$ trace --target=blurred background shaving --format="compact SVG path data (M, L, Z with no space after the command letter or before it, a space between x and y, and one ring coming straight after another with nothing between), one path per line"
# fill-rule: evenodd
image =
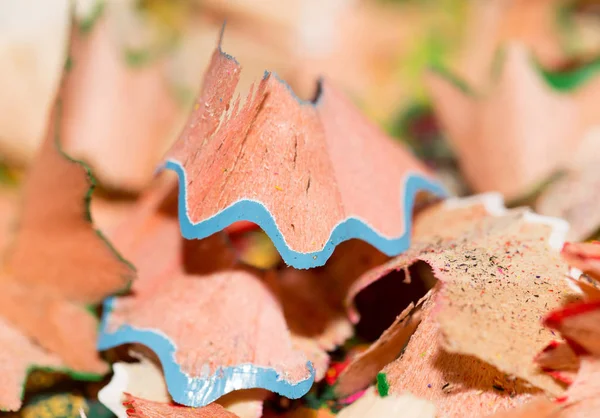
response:
M600 52L600 6L591 0L286 0L74 0L6 0L0 3L0 137L1 176L5 179L17 178L32 158L40 142L63 69L73 70L80 85L68 116L75 139L65 146L68 152L92 166L103 190L134 195L146 186L162 156L177 137L188 114L222 25L226 22L223 50L237 58L244 68L239 89L244 91L268 69L286 81L300 98L309 99L315 95L316 79L326 77L345 91L367 115L394 136L410 144L416 154L434 168L452 191L459 194L483 190L469 180L469 157L463 156L450 127L439 128L439 118L444 109L432 112L431 91L425 81L427 68L437 68L483 97L491 91L507 45L517 42L544 72L571 71L592 62ZM515 192L515 199L530 198L530 184ZM493 142L483 134L469 141ZM552 164L533 180L558 167ZM67 57L69 42L72 46L72 55ZM468 174L465 182L459 167ZM443 139L450 135L450 145Z

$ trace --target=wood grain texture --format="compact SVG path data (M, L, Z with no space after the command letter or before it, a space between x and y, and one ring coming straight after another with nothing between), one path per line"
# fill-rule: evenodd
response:
M496 367L503 372L520 378L552 394L559 394L564 390L554 380L537 369L531 359L555 338L540 322L540 318L550 310L579 297L568 285L564 279L567 269L558 252L550 247L551 243L560 245L553 221L535 218L520 209L493 216L481 216L464 223L457 222L452 233L452 224L444 231L415 238L412 249L362 276L354 285L350 292L351 298L371 283L392 271L406 268L418 260L424 261L430 265L436 278L443 283L439 301L438 319L443 340L444 349L451 352L474 356ZM435 225L436 209L429 211L420 221L427 225L429 217ZM444 212L444 205L439 205L437 212ZM468 205L457 210L468 210Z
M182 167L185 172L186 214L192 224L201 224L241 201L248 200L260 203L274 220L280 237L291 250L302 253L321 251L328 243L332 232L337 225L349 218L357 218L382 237L397 238L406 233L406 219L412 215L404 209L406 178L412 174L434 181L421 164L403 147L386 136L361 116L351 103L325 81L321 85L319 97L316 103L302 102L291 93L289 87L270 73L255 85L245 100L233 97L241 66L231 57L217 49L205 77L203 89L183 133L168 155L168 161ZM236 218L254 221L250 213L241 211Z
M183 406L146 400L135 397L132 395L127 394L124 404L128 407L127 412L128 416L132 418L224 418L236 418L238 416L228 411L220 405L213 403L204 407L198 408L183 407Z
M527 401L536 390L525 386L522 381L510 379L496 368L472 356L447 352L443 347L443 339L438 321L439 310L435 299L440 297L438 285L430 299L425 302L422 321L411 338L402 356L388 365L383 369L390 386L390 394L400 395L406 393L432 402L436 408L436 418L482 417L497 411L517 406Z
M176 402L199 405L194 399L197 394L199 400L208 393L216 398L233 390L266 386L259 378L264 369L279 373L289 386L312 378L302 346L293 339L281 302L282 293L299 291L293 282L284 280L275 287L262 271L238 265L234 252L220 233L203 240L187 241L181 237L177 220L176 195L176 184L173 177L166 177L146 194L132 214L131 219L115 230L113 239L117 247L133 261L140 275L133 285L131 293L114 299L106 315L100 345L107 348L129 341L148 345L159 357L162 363L170 393ZM144 339L146 335L157 336L162 342L149 342ZM237 371L230 377L222 374L229 369ZM224 379L229 383L220 386L215 380ZM314 312L315 307L304 308L303 313ZM325 355L325 365L320 367L323 374L329 359ZM293 296L302 298L301 292Z

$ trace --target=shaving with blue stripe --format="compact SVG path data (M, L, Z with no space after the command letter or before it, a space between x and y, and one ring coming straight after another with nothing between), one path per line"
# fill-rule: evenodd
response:
M177 190L177 180L165 172L166 178L161 178L141 199L129 220L111 236L114 245L135 264L138 276L127 295L106 299L98 344L99 351L127 344L143 345L150 349L161 363L170 396L177 403L195 407L204 406L235 390L261 388L292 398L298 398L308 392L314 380L315 371L304 352L296 348L277 295L268 284L264 272L239 264L223 232L202 240L186 241L181 236L177 219L176 202L170 198Z
M325 265L337 246L349 240L363 241L370 250L393 256L409 247L413 207L424 197L445 197L445 190L409 151L374 127L347 99L324 80L314 101L301 101L281 79L267 72L245 98L234 97L240 73L239 63L218 47L214 53L199 97L182 134L168 154L163 167L164 184L146 193L134 219L123 234L113 237L116 246L137 266L138 278L130 294L106 300L98 348L104 350L124 344L141 344L153 350L162 365L169 393L175 402L189 406L205 406L233 390L263 388L289 398L299 398L308 392L319 372L308 360L315 347L296 341L283 312L287 300L267 274L239 264L228 252L221 231L241 219L257 224L269 237L289 269L307 269ZM343 342L345 329L330 329L328 350ZM192 272L186 262L188 248L195 247ZM320 272L322 281L330 279Z
M446 193L443 187L411 153L398 142L387 136L363 116L347 98L325 79L319 82L316 98L311 101L300 100L276 75L267 72L245 97L235 96L241 68L234 58L222 52L219 46L214 53L199 97L179 139L169 152L162 167L177 173L179 184L179 219L182 235L188 239L203 239L240 220L256 223L270 238L285 262L291 267L305 269L324 265L338 244L351 239L365 241L389 256L398 255L409 247L413 205L423 196L444 197Z

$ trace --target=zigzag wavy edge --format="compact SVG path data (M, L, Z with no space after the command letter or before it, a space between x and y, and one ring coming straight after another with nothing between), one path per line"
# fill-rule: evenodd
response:
M187 239L202 239L220 231L235 222L244 220L257 224L269 237L286 264L297 269L305 269L323 266L332 254L336 246L345 241L352 239L359 239L370 244L388 256L397 256L409 248L413 217L412 212L416 196L423 191L444 199L448 194L440 183L415 173L408 173L402 181L404 185L403 201L399 202L405 214L404 219L404 232L399 237L387 237L377 231L364 220L356 217L348 217L339 223L333 228L327 241L323 248L319 251L307 253L298 252L290 248L280 230L272 213L259 201L247 199L242 199L223 209L215 215L197 223L193 223L188 215L187 196L187 178L185 169L179 161L172 159L168 159L162 168L173 171L177 174L179 186L178 201L178 210L180 229L183 237Z
M144 345L153 351L160 360L170 396L177 403L193 407L201 407L215 401L224 395L236 390L260 388L274 392L291 399L296 399L306 394L312 387L315 377L315 371L311 363L307 361L307 367L310 373L307 378L296 383L290 383L280 374L272 368L259 367L252 364L245 364L229 367L220 367L210 376L191 377L181 370L180 366L175 360L176 346L168 337L154 330L139 329L128 325L122 325L114 332L108 332L108 320L116 297L110 297L104 303L104 313L101 325L98 343L98 349L102 351L124 344L137 343Z

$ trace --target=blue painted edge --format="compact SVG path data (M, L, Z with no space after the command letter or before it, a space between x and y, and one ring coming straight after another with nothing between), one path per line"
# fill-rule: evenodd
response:
M187 239L202 239L222 230L234 222L244 220L258 224L265 233L269 236L285 263L297 269L305 269L317 267L324 265L338 244L351 239L359 239L372 245L379 250L389 256L397 256L409 247L412 227L412 210L416 196L420 192L427 192L440 197L446 197L447 193L441 184L417 174L409 174L405 179L405 189L403 205L405 216L404 233L398 238L388 238L381 235L365 222L358 218L350 217L336 225L323 249L316 252L304 253L293 250L287 244L277 225L273 216L261 202L248 199L241 199L213 216L197 223L193 223L188 216L187 203L187 181L184 167L176 160L170 159L165 162L164 168L177 172L179 182L178 205L180 227L183 237Z
M151 349L158 357L162 365L168 390L173 400L177 403L193 407L201 407L213 402L222 396L235 390L258 388L262 388L292 399L299 398L308 392L314 383L315 371L311 363L307 362L307 368L310 372L307 378L297 383L291 383L273 369L247 364L230 367L220 367L210 376L205 376L190 378L182 371L180 365L175 360L176 347L166 336L151 330L141 330L125 324L112 333L107 331L108 318L112 311L115 297L105 299L104 310L98 343L98 350L106 350L120 345L134 343L142 344Z

